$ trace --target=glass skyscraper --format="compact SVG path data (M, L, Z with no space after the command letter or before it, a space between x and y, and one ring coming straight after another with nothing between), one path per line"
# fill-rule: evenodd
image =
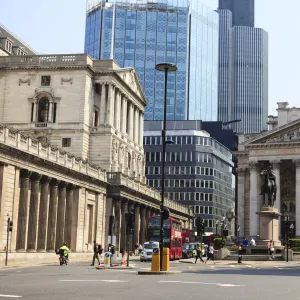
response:
M90 0L87 4L87 11L85 41L85 52L97 59L106 59L113 58L122 67L135 67L144 90L148 101L145 113L145 120L163 120L164 74L155 70L155 65L162 62L175 63L179 70L175 73L169 73L168 79L167 119L174 120L199 119L209 121L217 120L218 82L218 14L203 5L197 0L112 0L94 1Z

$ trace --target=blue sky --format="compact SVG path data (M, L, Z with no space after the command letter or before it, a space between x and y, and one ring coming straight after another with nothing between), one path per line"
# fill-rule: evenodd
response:
M39 53L83 53L84 40L86 0L14 0L12 1L1 1L0 18L0 22L26 42ZM300 20L299 16L300 6L300 0L256 0L256 27L264 28L269 34L269 114L276 114L277 102L287 101L292 106L296 106L300 107L300 101L298 99L298 88L300 85L299 75L300 65ZM198 0L212 8L217 8L217 0Z

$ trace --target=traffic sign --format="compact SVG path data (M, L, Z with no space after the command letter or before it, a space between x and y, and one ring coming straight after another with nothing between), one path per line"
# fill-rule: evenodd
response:
M153 248L153 254L158 254L159 252L159 248Z

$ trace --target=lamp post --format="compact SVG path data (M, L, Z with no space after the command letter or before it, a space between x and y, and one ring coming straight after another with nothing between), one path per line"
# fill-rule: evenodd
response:
M223 238L225 223L225 218L223 215L221 222L221 231L222 243L223 245Z
M289 216L287 213L285 216L286 233L286 262L290 261L289 260L288 250L289 246Z
M163 238L164 230L163 228L164 218L163 214L164 210L164 193L165 165L166 143L166 130L167 108L167 86L168 72L173 72L177 71L177 67L175 64L165 63L160 63L162 64L157 64L155 68L157 71L161 71L164 72L165 76L164 95L164 115L163 119L162 140L162 180L161 201L161 210L160 217L161 215L160 242L160 270L162 270L163 256Z

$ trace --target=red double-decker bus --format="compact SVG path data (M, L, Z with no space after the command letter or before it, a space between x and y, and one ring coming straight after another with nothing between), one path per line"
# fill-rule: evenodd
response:
M191 229L187 228L183 228L182 231L182 242L183 244L187 243L191 243L192 242L192 238Z
M170 260L173 260L182 258L182 237L181 222L171 217L167 220L164 220L164 237L163 241L164 243L164 247L169 249ZM154 241L159 242L160 238L160 232L161 216L153 216L148 218L147 223L147 241Z

